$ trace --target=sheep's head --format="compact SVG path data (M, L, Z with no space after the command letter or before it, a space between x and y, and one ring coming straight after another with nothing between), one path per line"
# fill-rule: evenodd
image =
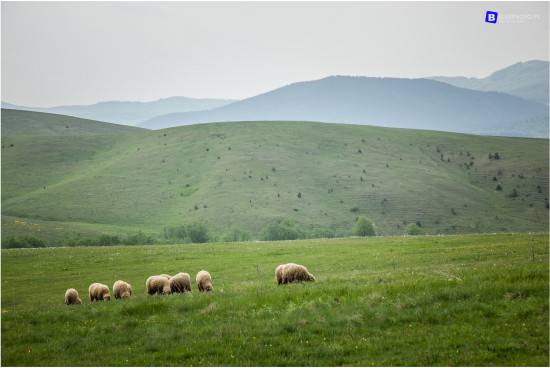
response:
M104 295L103 298L104 301L110 301L110 293L109 295L108 293Z
M209 292L213 290L213 288L211 284L210 284L205 287L205 291Z
M316 281L315 277L311 274L308 274L308 281Z
M167 285L163 287L163 294L171 294L171 289L169 285Z
M77 298L75 302L73 303L76 304L81 304L82 302L80 298Z
M131 292L127 291L123 292L120 296L120 298L129 298L131 294Z

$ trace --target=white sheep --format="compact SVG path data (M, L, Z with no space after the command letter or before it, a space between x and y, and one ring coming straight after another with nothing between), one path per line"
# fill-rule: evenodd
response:
M196 280L199 292L207 291L212 291L213 289L211 281L211 275L206 271L202 270L196 275Z
M110 295L108 286L100 283L94 283L90 285L89 289L89 293L90 301L93 302L94 300L101 301L109 301L110 299Z
M132 295L132 292L131 285L121 280L119 280L114 283L113 288L113 292L115 299L128 298Z
M152 276L147 279L146 284L147 292L149 295L153 295L157 293L160 294L171 294L171 291L168 279L162 276Z
M78 291L73 288L71 288L67 290L65 294L65 301L66 305L79 304L83 303L82 302L78 295Z
M170 278L169 281L170 288L172 293L180 293L191 292L191 286L190 275L187 273L181 272L176 275Z
M290 283L296 281L315 281L315 277L310 273L307 270L304 266L292 263L289 263L284 265L280 265L276 270L276 276L278 284L285 284Z

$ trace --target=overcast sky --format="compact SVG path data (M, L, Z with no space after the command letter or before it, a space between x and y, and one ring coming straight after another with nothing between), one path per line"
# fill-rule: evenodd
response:
M76 104L90 104L107 100L150 101L171 96L244 99L295 82L318 79L333 75L413 78L440 75L450 76L485 77L497 70L520 61L549 58L549 2L252 2L1 2L1 100L19 105L41 107ZM485 23L485 13L489 10L499 12L498 24ZM503 23L500 19L521 14L525 19L523 23Z

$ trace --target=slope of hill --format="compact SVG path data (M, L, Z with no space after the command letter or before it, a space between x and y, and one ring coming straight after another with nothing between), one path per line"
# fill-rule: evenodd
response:
M108 101L90 105L84 105L62 106L47 108L24 107L2 102L2 107L12 109L52 113L108 122L117 124L130 125L135 125L156 116L166 114L178 112L184 112L210 109L222 106L235 101L236 100L212 99L198 99L183 97L172 97L149 102Z
M141 128L119 125L98 121L81 119L62 115L18 110L1 109L1 132L2 136L31 135L67 136L84 135L119 134L146 130Z
M406 224L418 221L428 234L448 233L548 231L548 140L472 136L460 134L309 122L237 122L198 125L120 135L59 137L2 137L2 236L17 230L21 222L86 223L99 231L117 226L161 233L164 227L201 221L219 235L234 226L246 230L254 240L262 228L272 222L291 217L298 225L313 231L329 229L336 234L349 235L358 216L367 216L373 220L380 235L403 234ZM31 233L40 237L47 231L63 234L62 225ZM488 158L498 152L500 159Z
M447 83L459 87L482 91L496 91L505 93L544 104L548 106L549 100L549 62L540 60L533 60L526 62L519 62L506 68L497 71L485 78L447 77L429 77L431 79Z
M218 121L273 120L316 121L447 131L489 135L548 137L548 109L544 105L502 93L476 91L455 87L448 84L426 79L369 78L336 76L314 81L297 83L257 96L208 111L170 114L152 119L138 125L150 129Z

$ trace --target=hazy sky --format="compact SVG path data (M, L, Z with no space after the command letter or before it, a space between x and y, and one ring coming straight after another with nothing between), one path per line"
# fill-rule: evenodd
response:
M150 101L175 95L199 98L247 98L291 83L337 75L416 78L436 75L482 77L519 61L549 58L549 2L214 2L1 2L1 100L20 105L41 107L74 104L90 104L107 100ZM489 10L499 12L498 24L485 23L485 13ZM526 19L522 23L500 22L504 17L518 15Z

